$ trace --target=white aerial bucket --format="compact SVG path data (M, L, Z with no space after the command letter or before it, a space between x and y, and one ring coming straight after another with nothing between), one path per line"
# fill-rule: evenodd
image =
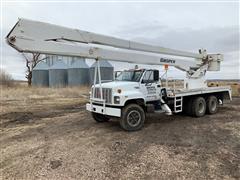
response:
M209 60L211 60L209 62L208 71L220 71L220 65L222 60L223 62L223 55L221 54L209 54L211 55L207 55L209 56Z

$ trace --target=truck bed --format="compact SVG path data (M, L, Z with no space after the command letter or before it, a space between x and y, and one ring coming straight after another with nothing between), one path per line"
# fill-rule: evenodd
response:
M205 94L219 92L227 92L229 94L229 98L230 100L232 99L231 96L231 87L229 86L222 86L220 87L210 87L195 89L188 90L186 89L177 89L179 90L169 89L167 90L167 94L169 98L181 97L195 95Z

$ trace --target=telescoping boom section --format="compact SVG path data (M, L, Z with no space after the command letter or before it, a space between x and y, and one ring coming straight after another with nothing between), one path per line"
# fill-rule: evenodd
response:
M54 55L73 56L95 59L97 62L97 66L95 66L94 83L91 89L89 103L86 104L86 109L91 112L93 118L98 122L103 122L107 121L113 117L119 118L120 125L124 130L131 131L142 129L147 113L164 113L171 116L174 113L185 112L189 115L197 117L203 117L205 113L212 114L216 113L219 105L226 99L231 99L231 91L230 87L208 87L205 78L206 71L220 71L220 64L223 59L223 55L219 54L208 54L206 50L200 49L198 53L193 53L146 44L113 37L55 25L47 23L23 19L19 19L16 24L6 37L7 43L18 51L25 53L37 53ZM126 62L137 64L162 65L173 66L180 70L186 72L186 78L183 89L177 89L164 86L159 80L159 71L155 69L134 69L123 71L115 78L115 81L102 83L99 62L103 59Z
M114 61L118 61L142 64L157 65L168 65L173 66L187 72L189 77L196 77L200 75L197 71L199 68L201 72L200 74L205 72L205 70L219 70L220 62L223 58L223 56L219 54L208 55L205 50L200 50L199 53L192 53L156 46L135 42L89 32L76 29L72 29L47 23L23 19L19 19L19 20L7 36L7 40L8 44L20 52L28 52L30 53L35 52L45 54L72 56L76 56L97 59L106 59ZM197 72L197 76L193 76L195 72ZM168 57L171 55L175 57ZM201 70L201 67L205 67Z

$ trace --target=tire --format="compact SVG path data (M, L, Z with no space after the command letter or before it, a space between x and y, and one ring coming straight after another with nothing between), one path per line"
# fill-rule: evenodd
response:
M107 116L97 113L92 112L92 116L95 121L98 122L105 122L109 121L110 117L109 119Z
M202 97L197 97L193 99L192 106L192 116L199 117L201 117L205 115L206 109L206 102L204 98Z
M206 102L207 108L206 110L208 114L215 114L218 110L218 100L216 96L212 95L208 97Z
M142 107L136 104L128 104L122 111L122 117L120 119L120 125L124 130L129 131L135 131L139 130L143 127L145 120L145 113Z

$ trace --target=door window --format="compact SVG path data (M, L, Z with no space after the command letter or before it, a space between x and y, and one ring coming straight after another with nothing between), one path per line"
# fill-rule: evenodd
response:
M150 83L154 82L154 80L153 71L146 71L142 80L143 83Z

